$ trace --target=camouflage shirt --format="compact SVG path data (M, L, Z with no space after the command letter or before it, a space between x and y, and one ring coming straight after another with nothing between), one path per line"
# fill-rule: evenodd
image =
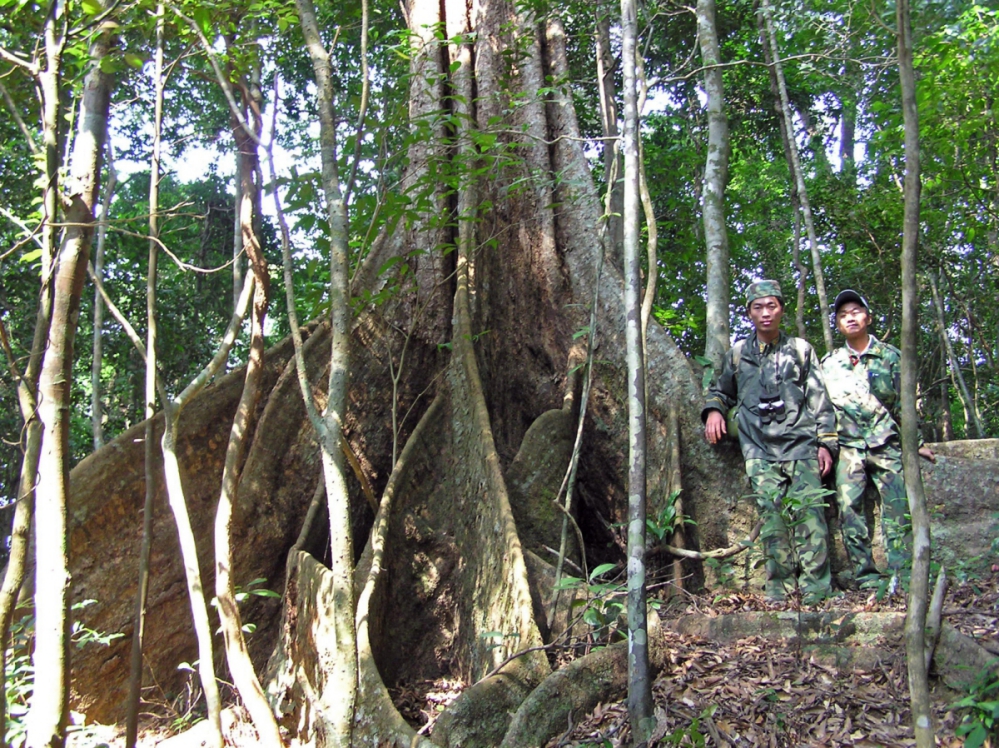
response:
M846 345L823 357L822 368L828 392L835 408L840 444L856 448L878 448L899 435L899 425L901 356L900 350L871 336L867 350L858 356Z
M735 347L726 353L720 370L711 385L702 415L703 422L712 409L725 415L732 406L739 405L737 418L740 444L744 458L778 462L816 458L818 446L826 446L834 457L838 450L834 411L828 396L817 356L808 342L780 333L778 340L762 347L755 334L737 344L741 349L737 357ZM766 413L765 399L783 403L783 414ZM761 398L765 407L761 412Z

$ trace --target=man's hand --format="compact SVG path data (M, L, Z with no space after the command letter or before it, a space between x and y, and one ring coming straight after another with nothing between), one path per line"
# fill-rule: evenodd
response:
M927 446L923 446L918 449L918 454L932 463L936 464L936 457L934 452Z
M827 476L833 467L833 461L830 451L824 446L819 446L818 451L818 461L820 470L820 474L823 478Z
M721 412L717 410L711 410L709 413L705 423L705 436L708 442L712 444L717 444L727 432L727 427L725 418Z

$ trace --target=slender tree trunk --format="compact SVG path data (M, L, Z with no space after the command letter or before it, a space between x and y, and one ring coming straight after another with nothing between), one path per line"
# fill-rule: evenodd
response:
M142 654L152 537L152 517L157 483L155 472L156 445L153 420L156 410L157 358L157 336L156 289L158 273L159 235L159 185L161 173L161 146L164 94L164 4L159 2L156 11L156 44L153 69L154 83L154 115L152 152L150 166L147 280L146 291L147 323L145 377L145 420L144 447L145 469L145 496L143 514L143 529L139 560L138 583L135 602L125 740L126 748L133 748L137 739L138 719L142 680Z
M183 484L180 465L176 451L179 418L183 409L208 383L222 368L227 360L232 346L240 330L253 292L254 276L247 273L241 294L228 327L212 360L181 393L164 404L164 429L161 442L165 480L169 502L175 521L199 652L198 671L205 697L209 721L212 730L208 738L211 748L221 748L223 743L220 714L221 710L218 686L214 672L214 658L211 627L205 600L195 538L191 526Z
M243 177L242 172L243 166L242 161L237 154L236 163L236 172L234 181L235 189L233 208L234 215L232 256L233 260L233 308L235 309L243 284L243 240L240 207L242 200L241 190Z
M12 373L18 381L19 406L24 423L23 434L23 456L20 473L16 506L11 531L10 552L0 592L0 641L6 642L20 590L23 583L30 542L30 535L35 503L35 491L40 453L42 430L37 414L37 372L30 381L27 376L19 376L16 370L16 362L9 347L5 344ZM6 687L5 659L0 657L0 734L6 735ZM48 325L48 319L40 308L35 325ZM32 359L40 360L40 356L33 356Z
M839 154L841 166L840 173L853 175L855 171L855 162L854 157L857 105L856 100L852 95L841 99L842 109L840 127L840 145ZM849 82L860 78L859 65L852 61L847 63L847 78Z
M91 417L94 451L100 448L104 445L102 392L101 377L103 361L103 333L104 303L99 293L95 291L93 318L93 339L91 381ZM102 204L101 219L98 227L94 261L94 269L98 277L102 277L103 271L109 209L117 183L117 177L109 142L107 151L108 171L108 179Z
M806 332L804 314L806 284L808 271L801 258L801 217L800 206L795 189L792 196L793 226L793 235L792 260L798 274L797 291L797 304L795 310L795 323L798 337L805 338Z
M336 156L336 126L333 91L333 73L329 55L322 43L313 0L296 0L303 32L317 82L322 176L330 230L330 282L331 350L327 403L319 423L313 422L319 434L329 510L331 565L335 604L334 625L337 641L338 661L330 671L333 679L323 697L332 721L328 733L332 745L350 746L357 687L356 634L354 624L354 600L352 579L353 547L342 448L342 419L345 412L349 338L347 212L340 185ZM311 391L303 385L303 398L311 400Z
M624 170L624 235L625 299L628 395L629 447L628 494L629 514L628 551L628 616L629 674L628 709L634 744L647 742L651 731L652 704L647 629L645 565L646 469L645 396L644 353L642 347L640 311L641 276L639 252L639 226L638 99L636 66L637 44L637 11L634 0L622 0L622 56L624 79L624 127L623 134Z
M901 431L905 485L909 501L913 540L912 565L905 629L908 678L912 716L917 746L927 748L935 745L933 717L930 701L925 656L925 630L929 592L930 536L929 520L920 469L918 419L916 407L918 368L918 291L916 278L921 184L920 177L919 130L910 15L908 0L898 0L896 7L899 70L904 127L905 156L904 217L901 260L902 284L902 312Z
M616 142L619 137L618 111L615 93L616 60L611 48L610 26L611 12L609 7L597 2L595 10L595 35L598 89L602 123L604 176L608 183L611 209L606 214L607 230L605 243L611 250L610 256L615 267L622 268L621 250L623 238L623 194L621 154Z
M33 748L63 745L68 714L70 581L68 567L67 526L69 490L69 438L73 349L80 301L94 229L94 209L99 191L101 161L106 133L112 79L101 71L101 63L111 49L110 28L97 35L91 49L92 68L85 82L79 131L73 150L66 235L55 267L52 315L39 384L39 414L43 430L36 504L38 515L45 522L46 532L36 534L36 633L33 659L36 683L45 685L34 692L29 719L27 745Z
M707 96L708 126L708 138L702 209L706 247L707 283L706 340L705 357L710 359L716 372L720 370L722 359L731 344L729 320L730 307L729 249L725 209L725 191L727 186L730 148L728 126L725 110L724 93L714 0L698 0L696 10L699 43L704 67L704 83Z
M244 387L230 433L215 524L215 585L228 665L235 685L264 746L280 746L282 742L277 724L256 674L246 646L232 575L233 559L231 543L233 505L237 499L241 472L249 444L247 437L259 397L264 364L264 323L270 299L270 284L268 268L256 228L260 213L259 158L258 144L262 128L262 95L255 75L249 85L243 87L244 115L241 122L233 122L242 185L238 192L241 196L239 207L242 239L256 283L251 325L251 346ZM253 125L251 133L246 126Z
M791 150L791 137L784 117L777 75L771 52L765 21L761 12L757 19L764 61L768 68L768 77L786 162L792 178L790 189L790 197L793 220L792 245L792 262L798 274L797 285L797 304L795 310L795 323L798 337L806 337L804 313L808 271L807 266L801 259L801 203L795 177L794 160Z
M939 360L940 364L939 405L939 415L937 419L938 441L950 441L955 438L950 407L950 397L947 376L948 368L946 354L943 346L941 343Z
M928 276L936 318L936 328L950 365L950 371L965 411L966 431L970 431L969 424L974 430L975 438L984 438L984 431L976 403L972 397L947 332L946 320L937 282L934 272L928 272Z
M796 184L811 252L817 294L819 299L824 342L827 352L832 352L833 342L831 327L826 321L830 319L830 313L815 226L801 165L799 151L794 132L793 119L779 52L769 0L761 0L760 11L763 16L766 33L766 39L769 43L780 99L783 119L787 131L793 178Z
M253 292L254 278L251 273L245 277L243 289L227 329L213 358L180 394L164 403L164 429L161 442L165 480L169 502L175 521L199 652L198 671L205 697L209 722L212 728L209 738L210 748L220 748L223 742L221 730L219 690L214 673L214 660L211 628L204 596L196 544L189 517L180 466L176 451L179 418L183 409L209 382L221 370L228 359L231 348L240 330Z
M59 154L60 125L59 106L61 75L61 58L65 41L56 35L56 20L51 10L44 25L45 67L39 71L37 78L42 100L42 138L45 155L42 193L41 250L41 281L34 333L26 371L18 384L19 405L24 421L24 453L19 480L18 500L11 532L11 549L0 595L0 641L6 642L19 593L23 583L30 545L31 526L34 518L37 482L43 432L37 408L38 386L52 316L54 259L58 226ZM6 698L4 684L0 684L0 729L6 735Z
M220 715L221 711L219 691L214 672L214 657L211 626L205 601L195 538L191 527L176 448L180 409L175 402L164 404L164 430L161 441L165 479L170 506L174 516L184 568L195 633L198 643L198 660L197 667L206 702L208 721L211 727L207 740L209 748L221 748L223 744Z

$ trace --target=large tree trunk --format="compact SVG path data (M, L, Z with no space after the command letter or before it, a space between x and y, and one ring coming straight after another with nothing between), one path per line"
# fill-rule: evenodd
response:
M624 470L627 442L625 331L622 275L608 263L598 277L600 211L568 91L538 93L564 76L564 37L504 0L480 4L474 16L422 0L408 10L413 33L427 35L413 60L414 74L411 114L432 113L462 102L446 99L439 73L454 74L450 86L474 85L474 105L449 150L432 121L403 182L420 190L430 157L452 173L460 187L457 204L432 191L439 213L453 218L429 243L430 221L378 241L355 279L355 293L380 287L378 271L392 257L406 258L418 283L382 305L365 308L353 320L345 433L367 477L383 498L375 526L358 484L349 478L353 533L363 551L356 578L360 689L354 728L387 743L409 745L414 736L384 695L386 685L447 675L474 683L519 650L542 644L549 630L531 579L546 566L532 555L558 543L558 513L549 500L558 493L575 430L573 333L589 325L589 306L599 283L595 328L598 336L578 480L577 517L591 564L624 559L624 535L615 529L627 516ZM285 557L297 540L320 477L319 451L306 418L287 341L268 352L261 384L262 403L246 433L251 442L233 513L233 579L239 583L262 575L272 589L286 588L283 617L265 600L245 612L258 626L248 645L258 664L278 640L269 670L271 695L308 710L309 720L290 714L286 724L320 730L332 643L325 596L330 592L323 516L314 522L285 570ZM693 548L726 547L751 529L748 501L731 511L727 502L744 493L741 461L734 446L711 449L701 438L699 378L663 330L653 323L648 330L648 491L650 512L664 499L672 469L669 406L678 408L680 450ZM95 493L83 497L72 539L78 564L73 581L97 600L86 623L110 632L131 627L116 603L129 590L138 537L131 518L141 502L140 450L131 431L80 464L73 476ZM181 419L178 449L193 528L210 527L219 488L226 421L231 422L242 384L237 372L203 393ZM433 739L444 744L493 745L502 741L510 715L549 671L544 654L535 651L512 661L473 688L442 717ZM155 532L146 652L164 689L177 685L176 663L193 656L174 532ZM95 718L116 716L120 646L90 652L74 683L80 706ZM455 67L428 29L438 21L476 33L470 48L454 44ZM325 325L305 340L306 358L314 382L328 365L330 342ZM483 152L470 149L475 129L496 135L498 146ZM112 555L89 529L102 522L118 542ZM405 447L394 465L392 417L405 413L398 437ZM413 256L412 248L452 245L461 251ZM207 585L211 542L198 538ZM393 371L405 343L405 362L393 399ZM421 416L434 421L410 437ZM158 505L153 524L169 520ZM487 165L488 181L471 181Z
M708 123L708 137L702 206L707 263L707 297L705 357L711 360L716 372L720 371L723 356L731 345L729 319L730 315L729 250L725 209L725 192L727 184L730 148L727 117L725 112L723 79L714 0L699 0L696 9L699 42L704 68L704 84L707 97Z

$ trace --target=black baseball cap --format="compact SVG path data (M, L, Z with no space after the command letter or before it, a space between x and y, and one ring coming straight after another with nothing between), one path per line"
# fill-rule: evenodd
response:
M838 313L839 308L844 304L848 302L857 302L869 311L869 306L865 298L855 291L851 289L845 289L836 296L834 303L834 314Z

